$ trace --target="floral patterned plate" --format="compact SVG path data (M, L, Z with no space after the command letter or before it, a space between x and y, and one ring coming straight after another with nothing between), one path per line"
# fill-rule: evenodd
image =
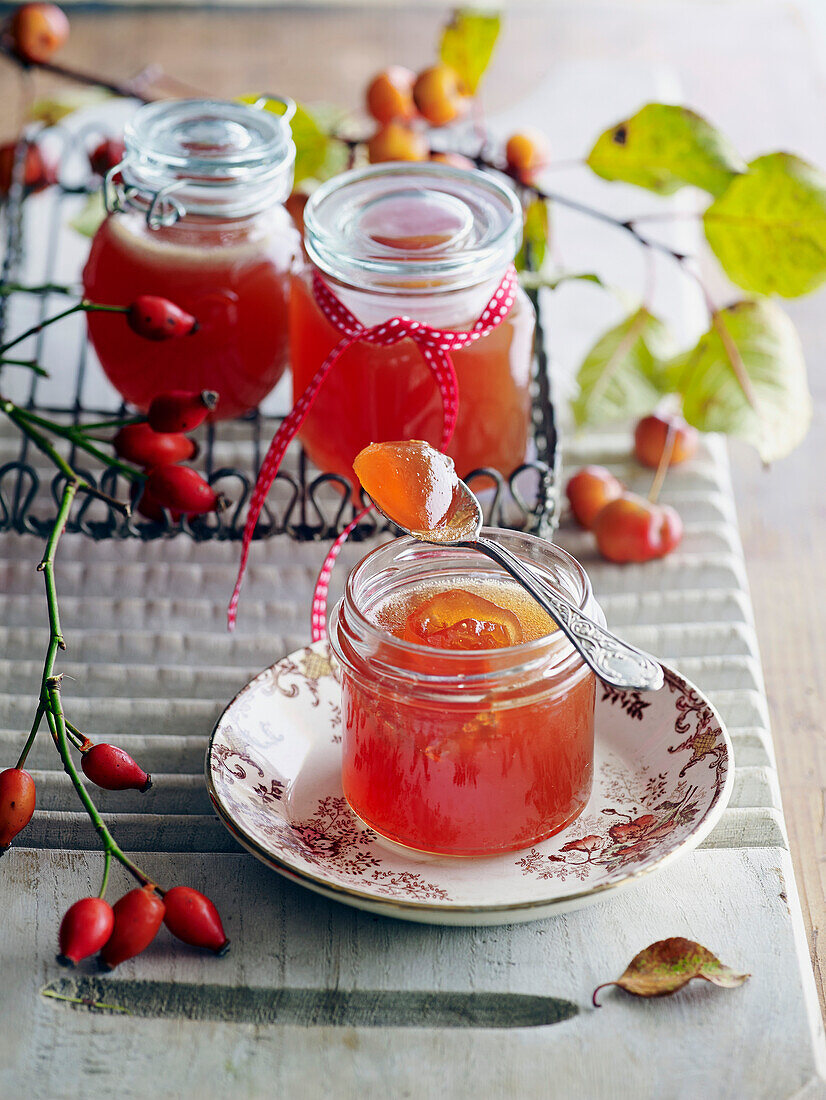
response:
M241 844L273 869L323 895L380 914L429 923L462 925L507 923L536 919L601 899L608 891L629 884L701 843L717 821L730 795L733 772L731 743L714 709L695 687L667 668L665 686L655 694L598 687L594 791L584 812L570 827L530 849L489 858L461 859L419 855L385 842L355 817L343 797L340 779L341 707L337 668L325 641L285 657L251 681L228 706L215 727L207 754L206 775L210 795L221 819Z

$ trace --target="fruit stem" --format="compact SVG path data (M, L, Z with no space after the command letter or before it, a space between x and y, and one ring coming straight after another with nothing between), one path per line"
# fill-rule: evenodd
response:
M40 377L49 378L49 373L34 360L1 357L0 360L0 367L5 366L17 366L27 368Z
M83 299L62 312L42 320L11 340L0 346L0 356L13 347L30 337L39 333L49 326L78 312L110 312L126 314L130 307L89 302L88 300Z
M655 504L664 483L667 472L670 465L676 441L677 433L675 423L669 422L667 433L663 448L652 484L648 494L648 499L651 503Z
M149 98L142 94L134 82L121 83L103 78L99 76L49 61L29 61L18 56L13 49L4 43L0 47L0 53L4 54L27 71L35 67L75 82L102 88L124 98L134 98L144 102L150 102Z
M44 708L42 702L38 706L34 718L29 736L22 750L15 766L18 769L23 768L30 750L38 733L44 712Z
M28 285L7 281L0 284L0 297L8 296L14 293L26 293L35 295L58 294L69 296L77 296L77 291L66 285L51 283Z
M47 708L46 715L53 736L56 740L63 765L73 784L82 803L101 839L105 853L115 857L134 878L143 886L151 886L157 889L153 881L125 855L115 841L102 819L78 773L70 754L65 721L60 694L60 676L50 676L46 681Z
M111 862L111 853L107 847L104 854L104 867L101 885L98 897L102 899L105 897L106 889L107 888Z

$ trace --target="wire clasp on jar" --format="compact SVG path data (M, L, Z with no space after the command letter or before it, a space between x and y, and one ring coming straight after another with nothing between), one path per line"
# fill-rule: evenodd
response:
M145 212L146 225L152 230L173 225L187 213L183 204L172 196L174 192L185 186L186 180L177 180L156 192L150 192L144 196L144 202L149 202ZM115 178L121 171L126 161L121 161L106 173L103 184L103 198L107 213L121 213L131 206L135 206L134 199L142 193L139 188L125 185Z

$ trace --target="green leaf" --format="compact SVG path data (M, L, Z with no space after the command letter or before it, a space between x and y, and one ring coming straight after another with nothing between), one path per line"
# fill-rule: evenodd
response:
M41 122L46 126L53 126L79 109L95 106L114 97L112 93L101 87L94 86L88 88L74 89L63 93L58 97L44 97L37 100L31 106L28 116L30 120Z
M693 349L676 358L669 366L671 376L683 398L683 416L699 430L723 432L742 438L754 445L765 462L777 460L792 451L805 437L812 415L812 403L807 384L805 364L798 335L790 319L779 306L768 300L738 302L715 314L714 323Z
M795 297L808 293L826 280L826 175L794 155L779 152L759 157L750 164L747 174L734 178L727 190L705 211L704 224L707 239L729 278L739 286L756 293Z
M455 71L468 94L474 95L490 61L500 32L501 20L499 14L469 9L457 9L444 29L439 49L440 60Z
M93 237L106 217L106 211L103 199L102 190L98 190L88 196L81 210L69 222L70 227L82 235L88 237Z
M579 281L592 283L605 289L609 289L600 276L592 272L568 272L556 273L537 271L520 271L519 278L520 285L525 289L548 289L553 290L566 283Z
M745 983L751 975L744 973L738 973L721 963L715 955L699 943L680 937L672 937L652 944L637 954L619 979L598 986L593 995L593 1004L598 1007L597 993L608 986L615 985L636 996L645 997L662 996L679 990L694 978L699 978L724 988L735 988Z
M702 117L686 107L650 102L630 118L611 127L600 136L587 158L587 163L595 173L605 179L633 184L663 195L671 194L685 185L692 185L716 195L722 194L736 174L746 171L745 163L727 139Z
M540 271L546 255L550 230L548 205L546 201L538 198L531 201L525 209L522 244L514 262L518 271Z
M577 377L580 391L572 406L577 425L596 424L645 415L655 407L662 393L660 381L664 361L671 351L671 339L665 326L645 308L641 307L620 324L604 334L590 351L581 365Z
M296 157L294 173L294 188L307 181L323 181L342 171L346 164L347 150L343 143L332 137L311 111L299 103L290 123L293 138L296 148ZM266 100L261 108L279 115L284 114L284 104L277 100ZM253 94L239 97L239 101L249 104L259 102L262 96Z

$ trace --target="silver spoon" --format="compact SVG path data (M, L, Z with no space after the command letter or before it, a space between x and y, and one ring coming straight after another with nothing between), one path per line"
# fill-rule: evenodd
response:
M481 535L483 520L482 509L475 495L464 482L458 479L454 490L454 504L448 519L432 530L414 530L402 527L373 500L375 507L395 525L417 540L429 543L475 549L492 559L513 577L555 621L587 663L602 680L617 687L644 690L658 690L664 683L663 668L652 656L621 640L555 591L515 555L500 545Z

